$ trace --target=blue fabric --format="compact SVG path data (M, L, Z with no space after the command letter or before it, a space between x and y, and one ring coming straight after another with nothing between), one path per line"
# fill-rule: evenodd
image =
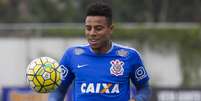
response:
M151 89L148 83L148 82L138 87L137 90L138 91L135 97L133 98L137 101L149 101L149 100L151 96Z
M113 43L112 47L107 53L103 54L95 54L88 45L84 46L78 46L70 48L66 51L60 62L63 72L63 78L62 83L58 89L54 92L49 95L49 101L62 101L68 88L70 84L73 84L73 101L128 101L130 98L130 79L136 87L137 91L136 100L143 101L148 101L139 99L147 99L150 94L148 90L146 85L148 85L149 77L144 67L143 63L139 54L136 50L131 48L118 45Z

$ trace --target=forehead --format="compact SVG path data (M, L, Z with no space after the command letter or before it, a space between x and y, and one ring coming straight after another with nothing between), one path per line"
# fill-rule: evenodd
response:
M85 20L85 25L107 25L107 20L105 16L87 16Z

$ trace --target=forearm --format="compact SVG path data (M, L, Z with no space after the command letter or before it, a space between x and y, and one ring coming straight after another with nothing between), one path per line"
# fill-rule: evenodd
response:
M151 87L147 84L141 88L139 88L137 89L137 93L134 99L136 100L134 101L149 101L149 100L151 96Z
M57 90L49 94L48 101L64 101L65 96L65 92L59 91L57 88Z

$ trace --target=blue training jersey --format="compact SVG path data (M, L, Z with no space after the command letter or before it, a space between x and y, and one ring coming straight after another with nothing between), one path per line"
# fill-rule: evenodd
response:
M93 52L89 45L83 46L78 46L69 48L65 53L60 62L63 72L63 79L61 84L59 88L58 88L60 92L66 93L68 87L72 82L73 88L73 101L128 101L130 97L130 79L135 86L139 87L145 83L149 80L149 78L143 64L138 52L134 49L118 45L113 43L112 47L107 53L103 54L97 54Z

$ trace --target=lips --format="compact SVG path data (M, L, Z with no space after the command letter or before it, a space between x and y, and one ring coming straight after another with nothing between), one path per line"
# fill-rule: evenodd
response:
M89 44L94 45L98 43L98 39L89 39Z

